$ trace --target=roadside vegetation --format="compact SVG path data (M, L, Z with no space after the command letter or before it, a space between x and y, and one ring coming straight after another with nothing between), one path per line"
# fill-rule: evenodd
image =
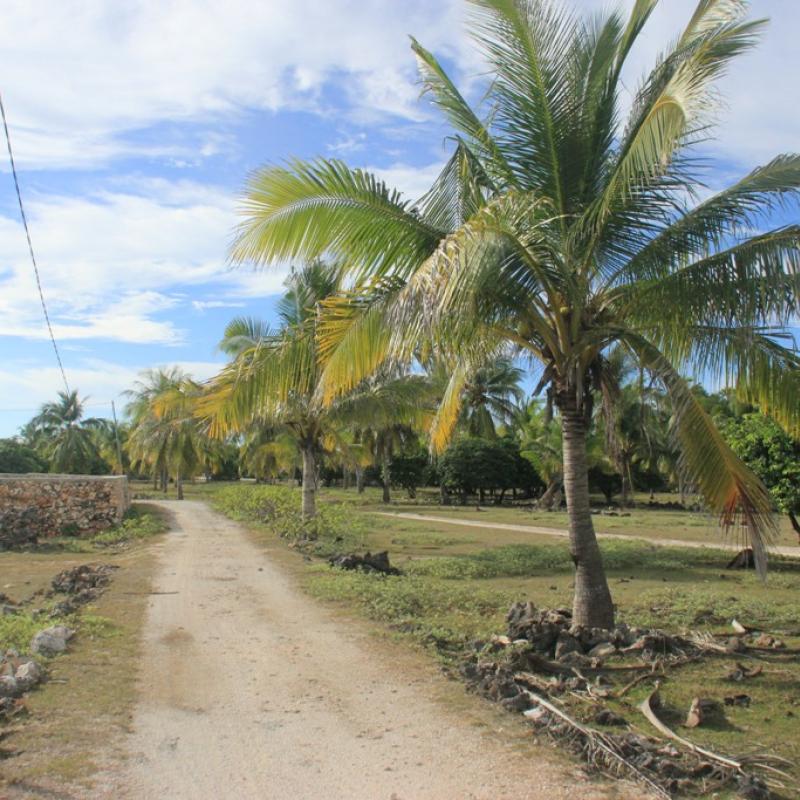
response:
M768 582L762 582L753 570L726 570L731 553L712 547L701 549L659 546L642 541L604 541L600 545L617 605L618 618L631 626L726 639L732 634L732 620L779 638L786 651L746 658L749 667L763 667L760 676L739 684L728 679L744 656L721 653L684 665L661 678L662 716L678 730L694 697L701 695L721 708L709 722L687 734L696 744L733 756L750 750L769 751L796 764L800 756L800 742L794 732L800 701L793 688L800 679L800 662L791 649L800 647L800 628L795 610L800 602L800 559L773 558ZM491 520L480 520L487 528L459 528L449 524L373 515L371 506L345 500L346 492L322 491L320 509L336 508L359 527L360 548L373 552L387 550L402 574L395 576L336 569L320 558L298 563L308 593L350 613L354 611L379 624L386 633L425 650L458 680L463 662L474 652L475 642L486 642L506 630L506 616L512 603L531 601L538 608L569 608L574 573L565 543L537 534L491 529ZM224 512L248 523L258 537L279 536L300 517L300 495L297 489L248 486L204 486L196 493ZM635 730L652 734L637 707L654 685L646 682L630 691L622 701L611 700L608 705ZM286 524L272 516L263 519L263 498L278 490L290 513ZM564 708L591 725L595 708L584 700L567 699ZM351 544L332 529L319 553L349 552ZM642 511L639 517L655 521L649 536L658 540L659 511ZM727 707L723 698L746 692L750 705ZM379 492L373 489L372 501L378 509ZM304 538L289 537L295 545ZM795 768L789 772L800 781Z
M120 525L92 537L60 537L23 550L0 552L0 591L5 611L0 617L0 654L12 650L29 657L32 638L40 631L62 625L75 632L63 654L33 656L45 673L43 682L21 697L6 722L0 721L0 757L3 765L0 787L35 796L71 789L77 797L87 792L93 775L105 765L103 759L120 756L118 735L126 731L134 699L140 633L146 611L153 561L148 544L167 529L167 521L159 511L135 505ZM109 582L91 595L75 601L76 595L53 590L53 578L66 571L72 571L87 563L108 570Z

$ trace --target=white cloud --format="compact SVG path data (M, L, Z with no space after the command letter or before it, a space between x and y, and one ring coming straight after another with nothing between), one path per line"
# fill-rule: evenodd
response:
M219 308L234 308L245 307L246 304L242 302L234 302L222 300L193 300L192 305L194 309L201 312L208 309Z
M278 269L256 273L248 269L229 270L225 264L227 245L235 222L234 201L226 192L195 183L143 180L129 182L126 192L115 186L88 197L36 196L29 198L28 212L46 296L57 337L61 340L95 338L138 343L180 344L185 336L173 323L159 318L187 300L179 293L191 287L214 284L219 287L218 302L279 292L285 271ZM0 335L46 337L36 287L21 227L15 219L0 217Z
M395 163L388 167L366 167L369 171L374 173L390 187L401 191L405 200L417 201L429 188L441 171L444 165L443 161L417 167L402 163Z
M129 366L106 360L88 358L70 367L69 374L70 386L79 388L80 396L87 401L86 416L111 416L110 401L115 400L118 414L122 413L126 400L123 392L131 388L143 370L165 366L178 366L198 380L207 380L219 371L222 362L200 361L182 361L155 365L151 364ZM6 414L18 409L29 417L44 403L52 400L64 387L57 367L43 366L23 361L5 361L0 372L0 396L5 397L8 405L0 410ZM0 435L7 435L14 432L16 424L6 430L5 419L0 416Z
M22 166L80 166L129 154L139 147L125 135L165 121L183 121L228 123L244 109L315 108L325 85L332 82L345 91L354 112L387 113L418 120L424 112L416 101L415 70L405 33L417 33L440 51L453 52L464 8L460 0L386 2L380 0L296 0L292 2L233 0L223 3L187 3L176 0L146 0L128 5L100 0L31 3L26 0L6 0L0 20L0 35L4 43L0 60L4 93ZM187 157L194 148L170 144L145 146L151 154Z

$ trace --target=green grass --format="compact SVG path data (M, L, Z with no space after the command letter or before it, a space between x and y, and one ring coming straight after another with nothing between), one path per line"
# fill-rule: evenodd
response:
M335 490L321 492L321 508L334 507L361 530L362 549L389 550L391 561L405 572L401 577L387 577L336 570L318 562L305 566L304 582L311 595L376 621L395 635L421 645L449 665L461 660L469 641L504 632L506 611L514 600L531 600L539 607L570 606L572 593L572 568L566 540L524 532L487 528L455 528L446 522L426 522L373 515L383 508L372 498ZM725 570L730 554L713 547L717 540L709 536L710 548L660 547L638 539L601 541L601 548L619 620L641 626L729 635L732 619L779 634L789 646L800 646L800 559L773 558L766 584L751 572ZM735 667L736 657L712 657L670 675L662 688L664 720L699 744L733 755L755 749L770 751L800 764L800 737L796 732L800 706L800 661L777 654L750 662L764 664L763 675L744 684L730 684L724 677ZM703 515L642 509L629 518L607 518L620 526L637 526L637 536L679 538L670 526L673 518L695 533L686 538L703 540L710 523ZM679 729L693 697L697 695L719 701L727 694L744 691L754 698L750 708L724 708L704 726L689 732ZM531 514L514 508L486 511L432 508L412 509L438 516L462 514L483 521L525 522ZM649 728L636 707L649 689L643 685L613 707L641 730ZM587 709L576 701L571 707L576 716L586 715ZM554 528L558 515L543 515ZM207 495L214 496L220 488L205 488Z
M83 551L57 547L0 553L0 589L22 605L20 613L0 617L0 649L13 647L25 653L35 632L56 623L78 629L66 652L47 660L48 680L24 698L28 713L3 730L3 747L18 754L5 760L0 774L0 796L5 796L4 789L16 783L56 790L59 796L82 797L95 796L91 786L92 774L113 760L125 757L125 734L129 727L136 689L142 627L146 613L154 560L147 543L154 541L156 520L160 531L166 527L159 514L142 508L122 524L126 534L119 543L95 546L90 540L82 540ZM95 553L101 549L103 561L120 565L105 591L78 614L52 620L47 613L34 615L32 610L52 604L42 597L56 573L87 562L86 552Z
M362 547L365 542L366 521L359 517L354 518L351 509L345 505L328 503L320 506L317 515L311 520L304 519L300 511L299 492L288 487L240 484L220 487L211 496L212 505L218 510L236 520L263 525L280 537L302 546L304 550L319 556L328 556Z
M40 539L37 545L28 549L40 552L60 552L80 554L94 553L111 549L125 549L132 545L143 542L166 531L169 525L161 512L145 505L133 504L125 514L122 522L98 533L88 536L62 536Z
M115 545L145 540L162 533L166 531L167 525L166 520L158 513L151 510L146 510L141 506L134 505L128 511L120 524L96 535L91 538L93 544L102 546Z
M47 617L35 616L29 611L20 611L19 613L0 616L0 652L12 648L23 654L28 652L31 639L39 631L51 625L63 624L63 620L50 619Z

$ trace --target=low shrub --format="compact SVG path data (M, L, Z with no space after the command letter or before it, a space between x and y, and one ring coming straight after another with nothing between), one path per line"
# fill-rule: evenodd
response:
M293 542L303 542L318 555L324 556L363 546L364 536L364 524L362 519L343 503L318 503L316 518L305 520L301 512L301 495L299 490L282 486L240 485L224 487L213 496L213 505L228 517L240 521L263 524L277 535Z
M167 524L161 516L134 506L127 511L121 523L92 537L92 542L99 545L114 545L148 538L164 532L167 528Z
M424 643L443 640L449 643L463 643L476 637L486 636L502 627L503 617L514 598L510 593L489 589L480 589L412 576L385 576L353 572L345 572L321 566L316 566L308 583L308 590L317 597L356 604L372 619L386 623L399 632L410 634Z

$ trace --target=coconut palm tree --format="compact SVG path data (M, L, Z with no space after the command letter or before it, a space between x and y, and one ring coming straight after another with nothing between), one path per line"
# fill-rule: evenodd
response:
M27 432L38 452L48 461L51 471L66 473L92 473L103 467L104 463L97 446L96 432L108 424L102 419L84 417L84 401L79 398L77 390L68 392L59 392L57 401L47 403L42 406L39 414L32 419L27 427Z
M287 291L277 307L282 324L275 332L259 321L243 319L231 321L220 348L234 357L210 384L198 407L198 413L205 417L212 435L221 436L262 426L293 437L302 458L302 514L307 519L316 515L317 476L320 460L327 450L334 447L342 432L354 428L384 429L392 421L407 422L423 415L426 410L419 391L424 378L386 370L381 376L365 379L331 404L322 403L319 380L323 373L324 355L318 348L317 324L320 304L341 290L342 273L338 266L315 260L299 270L293 270L286 283Z
M770 497L761 481L733 454L691 391L686 376L727 383L795 429L800 423L800 361L795 345L780 338L797 311L800 225L769 226L771 212L799 196L800 155L781 155L722 190L698 199L705 167L696 146L709 139L714 121L715 81L739 55L754 46L763 22L747 20L744 0L701 0L683 31L640 84L630 107L622 102L621 72L658 0L637 0L626 19L616 12L580 17L549 0L471 0L471 30L490 71L483 107L472 108L433 55L413 40L425 91L453 128L454 153L427 195L412 204L372 175L334 160L298 161L257 171L247 184L232 258L257 264L329 253L349 266L353 287L329 307L319 329L327 359L320 384L327 403L357 384L389 358L413 358L425 341L459 359L432 429L433 448L442 449L458 419L464 382L488 358L511 353L530 360L559 410L572 561L575 565L574 622L608 628L614 621L613 606L590 514L586 445L594 398L603 388L604 360L610 348L620 346L661 381L672 398L674 436L682 449L683 467L726 527L743 519L762 573L772 521Z
M524 377L524 371L507 359L499 359L493 363L480 367L465 381L462 392L461 411L458 425L472 436L493 439L497 437L497 424L512 425L520 412L524 397L524 393L520 385ZM439 363L433 373L436 382L442 384L442 388L446 387L452 370Z
M197 475L202 468L212 466L219 458L218 444L206 436L194 415L194 405L201 392L201 386L178 367L146 371L128 394L132 399L125 410L131 418L131 431L126 445L133 464L151 469L155 481L160 480L163 491L167 492L169 475L174 475L177 499L184 499L183 480Z
M133 387L125 393L130 399L124 411L130 420L130 431L126 448L132 463L137 469L150 471L153 477L154 490L158 484L166 494L168 488L169 472L167 460L167 449L168 439L166 426L161 424L154 407L156 399L186 378L185 372L176 367L144 370Z

